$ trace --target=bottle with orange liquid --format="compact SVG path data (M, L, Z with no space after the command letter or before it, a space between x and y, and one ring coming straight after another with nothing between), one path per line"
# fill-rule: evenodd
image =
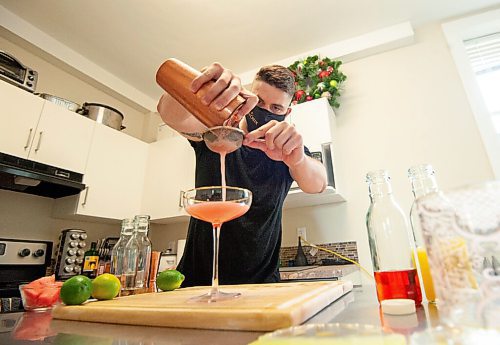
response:
M428 259L419 219L416 210L416 199L430 193L438 192L438 188L435 176L435 173L431 165L427 164L420 165L409 167L408 174L412 187L413 194L415 198L410 211L410 220L415 244L416 254L413 255L413 264L419 269L422 282L427 300L431 303L435 303L436 297ZM415 262L415 255L419 259Z
M412 264L412 251L410 226L405 215L393 196L390 181L390 176L386 170L371 171L366 175L366 180L369 186L369 193L371 202L366 217L366 222L369 238L369 242L376 284L378 301L389 299L413 299L416 305L421 305L422 297L417 271Z

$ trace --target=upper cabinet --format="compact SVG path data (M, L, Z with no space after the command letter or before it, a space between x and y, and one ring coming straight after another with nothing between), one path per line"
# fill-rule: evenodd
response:
M186 138L179 136L162 139L154 143L150 144L149 151L148 160L146 168L146 178L143 197L143 213L150 214L153 221L160 223L170 223L185 220L189 217L182 207L181 200L181 192L189 189L194 188L195 176L195 156L192 148Z
M87 118L66 109L4 82L0 82L0 117L4 125L0 127L0 151L12 155L80 173L84 172L95 123Z
M0 81L0 118L2 122L2 126L0 126L0 151L4 153L22 158L27 159L31 148L42 109L44 104L44 100L5 82Z
M145 170L148 154L148 144L104 125L96 124L83 182L87 188L78 195L59 199L55 202L54 215L59 216L83 216L105 218L118 220L132 217L141 213L141 204L145 179Z
M335 114L325 97L318 99L293 106L288 121L294 125L303 138L304 145L309 149L313 156L315 158L322 162L327 173L328 185L324 192L317 194L309 194L302 192L295 181L293 183L284 204L284 208L290 208L319 205L346 201L339 191L338 182L335 177L335 167L334 152L336 143L334 138L335 130Z

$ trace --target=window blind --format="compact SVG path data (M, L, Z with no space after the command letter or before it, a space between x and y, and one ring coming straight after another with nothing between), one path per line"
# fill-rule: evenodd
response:
M495 33L463 41L473 69L476 74L488 73L500 69L500 32Z

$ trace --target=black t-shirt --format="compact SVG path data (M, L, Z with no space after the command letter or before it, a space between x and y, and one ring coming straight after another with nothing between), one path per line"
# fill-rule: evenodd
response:
M271 160L260 150L244 146L226 156L226 180L228 186L246 188L252 192L253 198L249 211L244 215L222 225L220 235L219 268L219 284L266 283L279 281L278 263L282 232L282 205L293 181L288 168L283 162ZM186 276L182 287L201 285L211 285L212 271L213 237L211 224L191 217L183 257L176 268ZM220 156L209 150L203 141L198 142L190 141L196 156L195 187L221 185ZM310 155L309 150L305 149L305 154Z

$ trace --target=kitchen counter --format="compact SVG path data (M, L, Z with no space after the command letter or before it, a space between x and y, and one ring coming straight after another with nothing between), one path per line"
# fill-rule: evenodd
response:
M314 266L288 267L284 267L280 268L280 277L282 281L291 280L328 279L336 278L337 279L346 276L351 273L359 271L359 268L353 264L347 265L336 265Z
M49 312L27 312L25 313L0 314L0 344L13 345L56 344L86 344L101 345L122 344L133 345L146 344L151 345L168 344L247 344L255 340L264 333L255 332L218 331L118 325L58 320L53 320ZM356 323L382 326L385 330L409 335L414 332L438 324L438 316L436 307L431 305L418 308L417 313L404 316L389 316L380 313L374 286L365 286L361 288L356 288L324 309L305 323Z

